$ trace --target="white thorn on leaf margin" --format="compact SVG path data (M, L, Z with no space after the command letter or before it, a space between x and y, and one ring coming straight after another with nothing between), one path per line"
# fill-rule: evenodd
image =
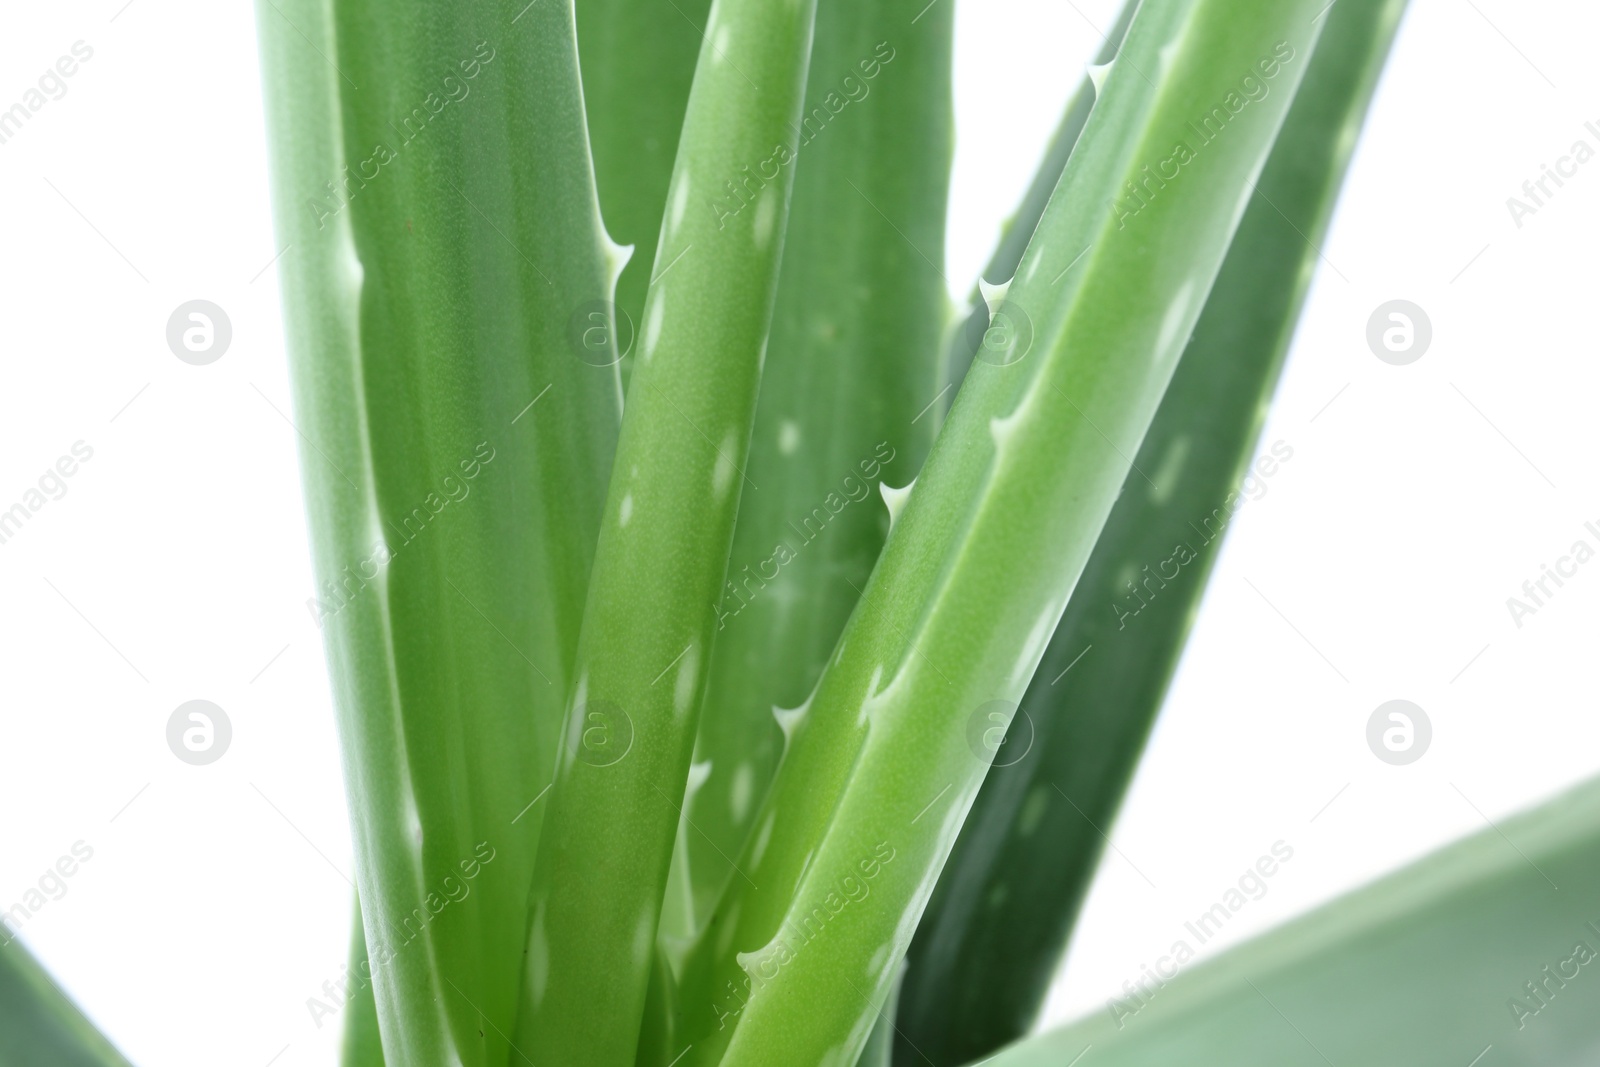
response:
M1089 66L1087 72L1097 97L1102 94L1105 82L1115 64L1115 59L1104 64Z
M981 295L991 315L1005 300L1011 284L1011 279L1001 283L993 284L980 278L978 284Z
M889 512L891 530L904 508L906 500L909 498L916 481L914 477L911 482L901 488L893 488L885 482L880 482L879 487L881 495Z

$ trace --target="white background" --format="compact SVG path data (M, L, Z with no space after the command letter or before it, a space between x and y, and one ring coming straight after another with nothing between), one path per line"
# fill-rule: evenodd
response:
M95 55L0 153L4 385L0 393L0 511L12 505L78 440L94 455L0 552L5 772L0 778L0 909L12 906L80 839L95 851L25 930L25 940L135 1062L167 1066L333 1064L338 1027L315 1028L304 1004L345 961L351 852L319 635L303 605L311 586L279 314L252 11L248 3L75 2L9 6L0 46L0 107L9 107L78 39ZM1600 160L1586 166L1519 230L1504 201L1570 147L1600 111L1592 49L1600 13L1577 3L1415 0L1352 169L1263 442L1285 441L1295 453L1235 520L1164 716L1121 819L1049 1012L1053 1020L1097 1009L1278 839L1295 855L1226 930L1229 943L1591 775L1600 761L1594 663L1600 561L1587 566L1519 630L1504 602L1570 546L1600 514L1594 483L1594 234L1600 233ZM948 272L963 295L1027 180L1070 88L1114 15L1111 1L986 0L958 11L958 132ZM217 765L195 769L172 758L163 733L173 708L194 697L218 702L234 722L233 746ZM1365 722L1378 703L1399 697L1421 704L1435 727L1431 750L1408 768L1383 765L1365 747ZM198 369L173 359L163 336L172 309L199 296L226 308L235 336L223 360ZM1410 367L1384 365L1365 346L1367 316L1394 297L1416 301L1433 320L1433 347Z

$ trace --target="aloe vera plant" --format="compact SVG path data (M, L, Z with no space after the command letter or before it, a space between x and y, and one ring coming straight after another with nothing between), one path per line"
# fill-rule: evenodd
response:
M372 979L346 1003L346 1067L1006 1065L1185 1062L1468 1062L1474 1021L1512 972L1531 979L1484 1041L1552 1065L1600 1040L1561 966L1600 941L1582 907L1595 889L1596 786L1446 850L1091 1020L1028 1036L1186 636L1286 352L1403 0L1145 0L1128 3L1073 101L966 314L950 307L942 250L950 153L953 4L908 0L537 0L505 7L405 0L261 0L258 7L287 328L321 626L334 685L356 853L357 909L350 968ZM124 1062L17 944L0 947L0 1064ZM1175 575L1149 572L1196 523L1215 520ZM1026 758L996 760L1014 742L1019 709L1033 734Z

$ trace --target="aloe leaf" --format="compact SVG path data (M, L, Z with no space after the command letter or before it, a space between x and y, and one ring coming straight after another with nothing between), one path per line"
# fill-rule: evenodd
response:
M904 977L903 968L889 990L884 1002L876 1007L876 1018L869 1036L856 1063L856 1067L891 1067L894 1050L895 1022L898 999Z
M998 757L975 802L913 942L899 1022L901 1062L952 1065L970 1061L1028 1032L1042 1003L1102 851L1100 829L1112 823L1180 655L1230 516L1293 449L1279 442L1251 474L1249 464L1311 278L1341 182L1405 0L1342 0L1330 10L1310 64L1188 346L1021 708L1026 718L1012 729L1026 755Z
M1592 974L1600 945L1600 781L1589 781L1526 813L1504 821L1186 971L1176 958L1194 953L1199 939L1186 931L1154 965L1163 972L1085 1019L1015 1045L984 1061L985 1067L1059 1067L1092 1046L1085 1063L1113 1067L1191 1062L1201 1049L1206 1061L1248 1067L1326 1067L1328 1063L1369 1067L1459 1067L1476 1062L1545 1067L1591 1062L1600 1043L1600 985Z
M670 855L680 813L715 624L714 602L724 580L745 471L764 348L771 319L793 175L790 129L799 116L812 34L814 0L778 6L751 0L717 0L691 92L606 505L582 627L574 690L535 873L517 1048L535 1063L581 1063L604 1067L634 1063ZM747 181L746 200L730 196L722 182Z
M994 251L980 275L982 282L999 286L1012 279L1090 114L1095 98L1094 73L1087 74L1069 99L1043 157L1019 205L1005 225ZM950 335L944 370L949 384L958 388L978 350L989 320L989 310L983 298L981 285L975 285L968 299L971 309L961 327ZM1094 68L1104 67L1114 59L1138 5L1138 0L1126 0L1093 61Z
M613 238L634 250L616 285L619 340L628 350L619 366L627 378L651 272L680 130L711 0L576 0L577 38L595 175L607 228Z
M94 1025L27 950L20 940L10 935L0 943L0 1067L131 1067L130 1063ZM0 933L10 933L1 926Z
M667 955L657 950L653 956L635 1057L635 1067L667 1067L677 1059L679 1049L677 1045L678 996L673 975Z
M747 473L761 491L747 493L741 504L726 584L721 591L710 678L695 759L709 766L707 779L686 804L686 859L700 917L708 914L732 870L783 748L773 709L799 707L811 691L872 567L889 528L874 482L903 487L921 467L936 428L937 348L948 310L942 263L952 128L949 82L952 6L938 5L910 25L927 0L820 0L804 115L798 134L793 201Z
M391 1063L507 1063L541 808L534 803L549 780L620 409L615 356L577 344L594 308L611 297L615 262L599 219L589 161L569 0L509 9L360 0L266 0L258 6L291 371L319 594L313 606L325 633L352 809L359 890L385 1056Z
M340 1067L385 1067L374 990L370 979L371 967L358 900L353 921L350 955L346 973L346 997L343 1007L344 1019L340 1053Z
M716 992L729 991L696 1062L712 1062L722 1041L730 1065L851 1062L859 1052L940 868L987 767L967 736L997 705L1014 710L1089 555L1205 299L1316 37L1315 4L1233 0L1153 0L1142 5L1046 213L922 473L894 522L883 556L806 710L797 719L777 780L742 864L755 888L731 882L708 940ZM1199 149L1176 150L1204 100L1228 111ZM1273 91L1246 103L1240 80L1273 71ZM1165 181L1146 170L1164 162L1175 168Z

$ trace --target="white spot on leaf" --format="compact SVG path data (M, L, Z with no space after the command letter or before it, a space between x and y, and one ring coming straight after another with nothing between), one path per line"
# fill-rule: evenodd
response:
M691 176L686 169L679 174L673 193L669 227L671 232L675 233L680 226L686 210L689 198L691 186Z
M532 1005L536 1008L541 1004L547 989L549 977L549 947L546 929L546 904L542 900L535 909L531 924L527 956L527 979Z
M653 907L646 907L642 913L636 925L633 946L633 961L636 968L643 968L649 961L653 947L658 915Z
M685 807L694 796L709 778L714 764L711 760L691 762L685 788Z
M1016 688L1024 685L1033 674L1043 653L1045 646L1056 627L1063 605L1047 604L1036 619L1033 627L1022 645L1010 679L1010 687Z
M776 186L769 186L762 194L757 205L753 228L753 237L757 249L765 249L772 237L776 221L778 190Z
M748 812L751 798L753 773L750 763L746 762L740 764L734 773L729 796L730 813L734 823L742 823Z
M736 436L730 433L724 440L718 451L717 459L714 467L712 488L714 499L720 502L725 498L732 485L737 469L732 457L736 447Z
M653 355L661 334L665 303L665 292L659 288L652 296L647 313L643 352L641 357L648 362Z
M699 663L699 645L691 645L681 658L677 666L677 674L674 686L674 710L677 715L683 716L690 710L697 690Z
M1179 333L1189 326L1189 316L1195 291L1195 283L1191 278L1182 285L1169 304L1160 329L1157 341L1157 352L1165 352L1176 342L1180 340Z
M770 842L773 831L775 819L775 812L769 811L763 820L757 834L751 853L751 865L759 865Z

